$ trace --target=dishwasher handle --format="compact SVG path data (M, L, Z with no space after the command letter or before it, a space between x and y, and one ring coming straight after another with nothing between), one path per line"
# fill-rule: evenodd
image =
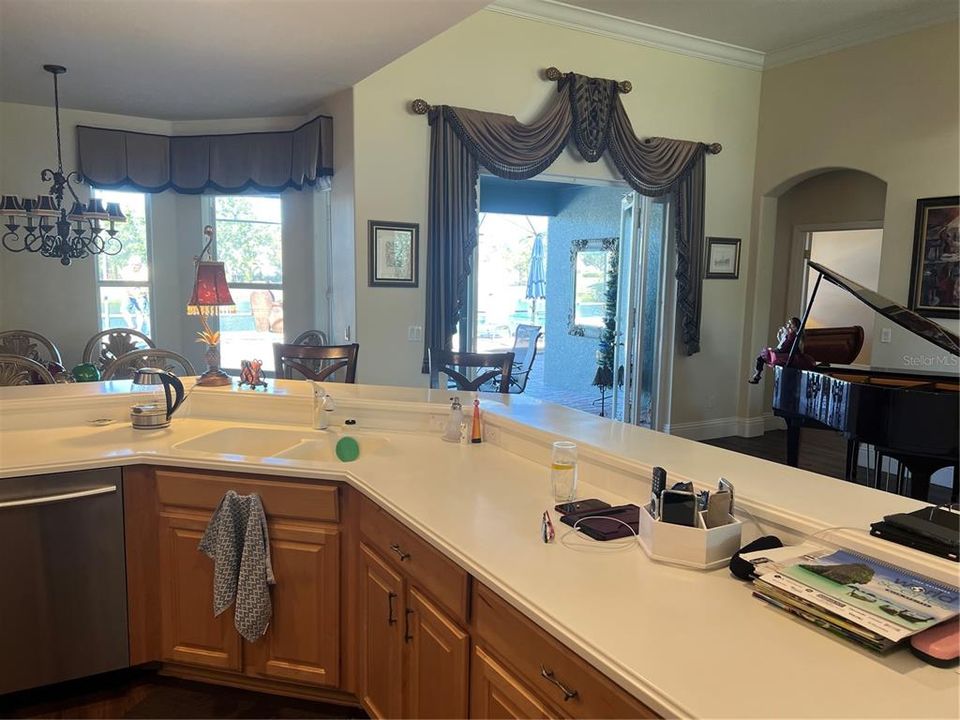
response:
M19 507L45 505L65 501L113 493L117 491L117 485L105 485L86 489L63 493L24 498L14 500L0 501L0 510L5 509Z

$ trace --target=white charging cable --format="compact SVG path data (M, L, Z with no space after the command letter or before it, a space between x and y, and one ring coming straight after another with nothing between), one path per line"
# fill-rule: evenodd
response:
M559 540L562 545L575 549L578 548L588 548L600 551L610 551L615 552L635 546L639 537L638 534L631 525L617 518L601 515L583 517L576 520L572 527L560 536ZM618 543L611 541L597 541L589 536L584 534L581 535L593 541L590 543L584 543L575 545L571 545L566 542L567 537L579 531L579 526L582 521L592 519L611 520L627 527L635 538L633 540L627 539L626 543L622 542Z

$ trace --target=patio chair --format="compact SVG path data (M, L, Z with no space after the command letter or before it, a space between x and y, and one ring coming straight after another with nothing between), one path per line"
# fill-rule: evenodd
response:
M527 324L518 324L516 329L513 348L514 358L513 367L511 375L509 393L523 393L537 354L537 345L542 333L542 326Z
M454 383L457 389L467 391L490 391L504 393L508 392L514 358L514 352L492 353L469 353L453 352L430 347L428 354L431 388L440 389L439 374L443 373ZM479 370L484 368L494 368L470 378L466 373L471 369Z

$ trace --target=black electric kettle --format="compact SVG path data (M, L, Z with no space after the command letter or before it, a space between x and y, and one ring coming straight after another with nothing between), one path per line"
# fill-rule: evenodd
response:
M171 373L158 368L140 368L135 370L132 381L131 393L144 393L146 402L131 405L131 424L136 429L154 429L167 427L174 413L182 403L185 397L184 387L179 379ZM171 386L175 392L171 394ZM162 386L163 394L159 393Z

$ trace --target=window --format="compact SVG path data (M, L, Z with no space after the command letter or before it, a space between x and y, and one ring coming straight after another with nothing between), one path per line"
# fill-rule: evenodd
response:
M272 343L284 341L283 318L281 202L279 196L244 196L218 196L213 199L213 221L216 231L216 258L225 263L226 273L236 307L234 312L220 315L221 347L221 366L230 369L239 369L242 359L262 359L264 370L274 370Z
M96 277L98 297L99 328L103 330L114 328L132 328L150 336L153 328L152 313L153 304L150 267L151 255L148 226L148 202L145 193L93 190L94 197L102 199L105 203L118 202L127 222L120 224L116 237L123 244L120 252L114 255L101 254L96 256Z

